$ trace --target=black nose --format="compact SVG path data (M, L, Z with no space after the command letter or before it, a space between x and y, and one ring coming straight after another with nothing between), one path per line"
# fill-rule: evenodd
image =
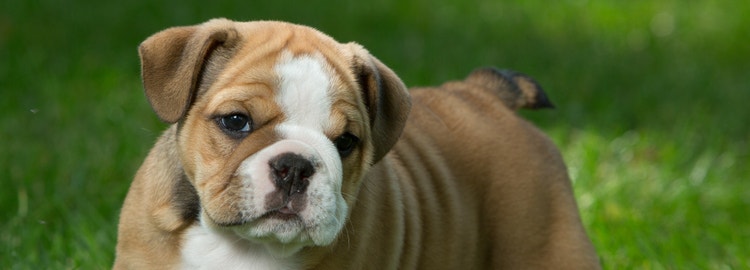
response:
M274 179L276 187L290 196L296 193L304 193L309 183L309 178L315 173L315 169L311 161L295 153L286 153L278 156L271 160L269 163L271 170L271 175Z

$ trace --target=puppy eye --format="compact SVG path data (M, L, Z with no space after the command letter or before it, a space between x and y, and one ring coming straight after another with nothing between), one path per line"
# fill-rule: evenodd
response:
M223 131L230 135L234 137L243 137L251 131L251 122L250 118L246 115L240 114L232 114L230 115L220 116L217 120L219 125Z
M357 145L359 141L359 138L352 134L347 132L336 138L333 142L337 149L341 158L344 158L351 154L354 149Z

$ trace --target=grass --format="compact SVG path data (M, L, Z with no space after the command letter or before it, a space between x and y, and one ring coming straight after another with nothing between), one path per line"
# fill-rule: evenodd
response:
M0 12L0 207L0 269L106 269L112 264L118 212L132 176L164 125L155 118L141 91L136 45L147 36L168 26L195 24L216 16L240 20L277 19L312 25L342 41L358 41L395 70L409 86L432 85L462 77L475 67L489 65L518 70L536 77L559 108L549 111L523 113L551 136L560 147L568 163L585 224L606 269L750 269L750 146L750 112L745 104L750 96L750 4L736 1L525 1L517 3L478 1L322 1L264 3L176 1L16 1L2 0Z

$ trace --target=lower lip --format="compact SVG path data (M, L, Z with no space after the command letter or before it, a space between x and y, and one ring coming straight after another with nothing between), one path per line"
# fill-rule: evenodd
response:
M300 217L296 214L292 213L287 213L277 210L266 213L264 216L266 218L271 218L285 220L289 220L298 218Z

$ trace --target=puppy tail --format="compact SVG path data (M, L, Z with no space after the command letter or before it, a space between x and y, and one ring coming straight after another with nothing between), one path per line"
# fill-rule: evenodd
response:
M507 107L515 111L522 108L533 109L554 108L554 106L548 98L546 94L538 83L530 77L524 74L510 70L502 70L492 67L475 69L465 80L466 83L477 85L487 89L493 90Z

